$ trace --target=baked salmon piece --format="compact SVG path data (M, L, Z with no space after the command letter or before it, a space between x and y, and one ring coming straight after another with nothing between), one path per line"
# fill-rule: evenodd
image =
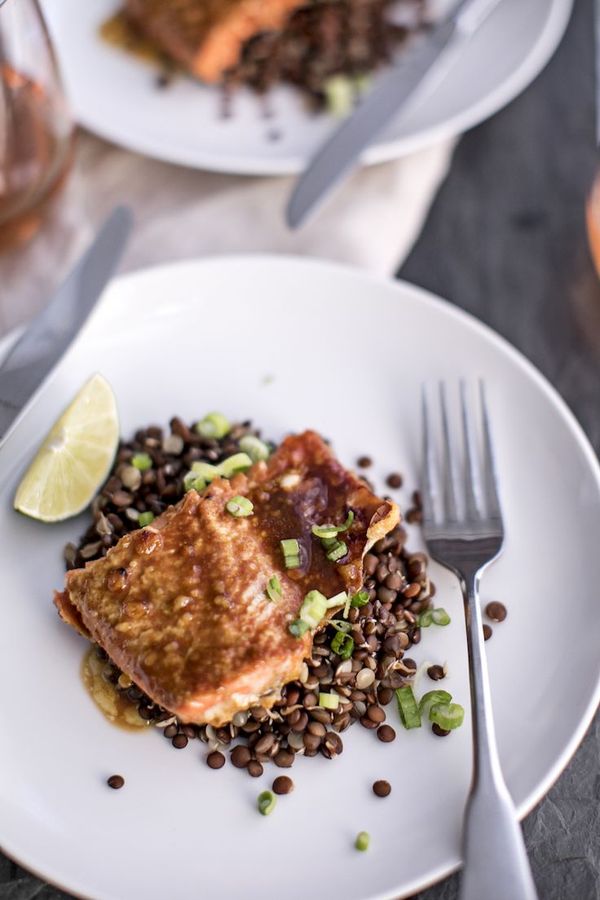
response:
M311 654L313 632L295 638L289 629L309 591L317 590L330 599L341 592L356 593L363 584L363 557L372 544L397 525L400 516L396 504L378 497L355 475L345 469L315 432L288 437L266 462L257 462L247 473L213 481L202 494L192 490L148 526L125 536L102 558L67 573L65 590L54 596L61 618L103 647L113 662L154 701L184 721L218 726L230 721L235 713L259 702L267 708L277 701L282 685L298 678L303 659ZM329 560L322 541L312 533L312 525L347 523L350 510L355 517L342 535L347 553L336 562ZM225 506L235 496L247 497L253 505L252 515L236 518ZM287 569L280 541L298 541L300 567ZM281 593L268 596L266 586L277 575Z
M130 21L160 49L195 76L208 83L219 82L226 71L239 62L243 45L255 35L261 32L281 29L293 11L306 4L306 0L125 0L125 12Z

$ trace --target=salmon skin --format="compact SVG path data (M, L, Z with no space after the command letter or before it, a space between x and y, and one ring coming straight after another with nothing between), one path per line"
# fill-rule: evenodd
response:
M369 547L399 523L399 511L393 502L379 498L356 475L344 468L318 434L309 431L286 439L267 461L257 462L247 473L213 481L202 494L193 490L146 527L125 535L103 558L67 573L64 591L55 593L55 603L63 620L99 644L117 666L154 701L186 722L223 725L236 713L258 703L268 707L278 700L282 686L298 678L304 657L310 656L313 632L296 639L288 630L309 590L318 590L330 599L341 592L356 593L363 585L363 558ZM355 518L342 536L348 552L337 563L328 559L321 541L312 532L313 525L346 523L350 510ZM300 567L287 570L280 541L297 539L300 549ZM234 517L225 506L235 495L249 498L254 512L248 517ZM274 600L266 593L267 583L276 575L282 591Z

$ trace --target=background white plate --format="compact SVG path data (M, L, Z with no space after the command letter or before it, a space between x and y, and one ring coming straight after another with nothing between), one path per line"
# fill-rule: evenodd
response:
M15 514L10 506L17 479L48 426L90 373L101 370L117 391L124 435L149 422L166 422L174 412L190 419L216 407L232 418L252 416L273 438L311 425L328 436L347 465L365 452L375 456L374 478L381 488L386 474L400 468L406 475L405 507L416 477L420 446L420 385L425 380L485 377L488 386L507 526L506 553L484 578L482 598L504 600L510 613L487 644L502 765L521 815L531 808L558 775L579 742L599 699L599 686L600 480L597 462L580 429L552 389L520 355L490 331L456 309L406 284L378 280L338 267L283 258L232 258L153 269L114 281L96 314L0 453L0 703L5 712L0 733L0 846L25 864L72 891L104 900L230 898L298 900L310 896L364 900L408 895L457 867L461 816L470 774L470 727L440 741L426 729L404 733L391 706L388 718L398 729L397 742L385 746L358 725L343 735L345 751L337 761L299 760L292 771L297 787L266 820L256 814L255 799L279 771L273 767L257 780L229 765L217 773L204 766L205 751L196 743L177 753L159 734L125 734L106 723L83 690L78 675L84 643L60 622L51 604L52 589L62 584L61 546L81 533L86 519L46 527ZM465 638L458 586L450 575L433 566L439 601L453 615L450 627L427 630L413 657L449 663L448 691L468 706ZM372 850L361 855L351 847L355 834L364 828L372 834ZM372 796L371 783L387 777L394 791L384 802ZM123 773L127 786L118 793L105 787L107 775Z
M219 92L184 79L165 91L155 88L155 70L105 44L98 36L98 27L119 5L118 0L88 0L74 5L72 0L42 0L53 33L76 118L82 125L111 141L150 156L195 167L246 174L279 174L300 171L337 122L326 116L315 117L307 113L302 99L287 87L274 90L270 103L274 116L265 120L256 97L246 92L235 99L233 118L221 119ZM526 87L550 58L565 30L573 0L504 0L468 46L443 83L406 113L367 153L364 161L371 163L392 159L434 142L457 134L490 116ZM270 140L268 135L274 128L281 134L280 140Z

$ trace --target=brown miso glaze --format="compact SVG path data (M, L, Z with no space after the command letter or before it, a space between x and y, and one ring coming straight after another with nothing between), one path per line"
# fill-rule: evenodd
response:
M398 511L394 504L376 497L356 476L344 469L318 435L307 432L287 438L267 463L257 463L247 474L214 481L202 496L191 490L178 505L171 507L150 526L125 536L105 557L67 575L66 591L55 596L60 614L71 624L77 621L71 610L75 607L87 632L108 654L112 661L155 701L185 721L219 724L229 721L235 712L259 701L267 707L276 701L282 685L298 677L303 658L309 655L313 636L309 633L299 640L289 633L289 625L297 616L306 592L315 589L330 597L345 589L352 593L362 587L362 558L369 542L380 538L398 523ZM312 524L343 523L350 508L356 515L351 529L342 536L348 542L349 554L337 563L328 561L319 540L310 533ZM286 570L280 540L296 537L302 546L302 567L296 570ZM227 500L238 494L251 498L255 514L246 518L236 518L226 511ZM274 603L265 593L266 584L274 574L280 578L283 596Z
M139 716L136 704L128 700L125 695L118 691L114 685L106 680L102 674L107 664L98 657L95 646L91 646L84 655L81 666L81 677L87 692L104 717L113 724L130 731L138 731L146 728L149 723L145 721Z

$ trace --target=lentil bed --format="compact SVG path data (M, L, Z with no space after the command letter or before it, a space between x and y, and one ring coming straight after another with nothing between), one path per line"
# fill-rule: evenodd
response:
M177 750L197 739L208 746L207 765L215 769L222 767L228 747L232 763L255 777L262 774L262 764L272 759L277 767L290 768L297 755L333 759L344 751L341 734L356 722L374 732L373 738L392 743L397 734L386 722L386 708L394 696L393 690L411 681L417 665L404 654L422 639L416 616L430 606L435 589L428 576L426 555L406 550L406 531L399 525L366 554L364 587L370 598L363 608L351 608L348 617L355 646L351 658L343 660L330 648L336 630L330 624L316 635L311 657L304 662L299 680L283 687L280 701L270 710L259 705L235 715L230 725L221 727L189 725L155 704L112 663L100 647L96 651L106 664L102 675L137 706L141 718L158 728ZM245 434L260 434L247 422L234 425L223 440L203 438L179 418L173 418L166 433L156 425L137 432L132 441L120 444L112 473L92 504L93 521L77 545L68 544L64 551L67 568L81 567L86 561L101 557L126 533L138 527L139 514L149 512L158 516L166 507L179 501L184 493L183 478L195 460L218 463L239 450L239 441ZM318 694L333 691L340 696L337 710L319 707ZM134 455L148 453L153 465L141 473L131 462Z

